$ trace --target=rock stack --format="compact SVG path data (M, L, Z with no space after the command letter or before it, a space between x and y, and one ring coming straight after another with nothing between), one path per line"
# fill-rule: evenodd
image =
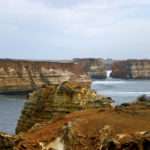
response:
M115 61L112 65L112 77L116 78L133 79L150 79L150 60L126 60L122 61Z
M76 62L82 66L82 67L85 71L86 72L87 72L90 77L94 79L105 79L106 77L106 66L105 62L106 63L103 59L99 58L95 59L97 58L85 58L81 59L78 58L74 59L74 62Z
M55 118L58 118L72 112L82 110L88 108L97 108L106 106L110 106L111 100L112 99L102 96L97 96L96 92L92 90L87 86L83 84L76 83L70 82L65 82L59 85L48 85L43 87L36 91L31 94L28 101L26 102L17 126L16 131L17 133L26 131L31 128L34 124L49 121Z

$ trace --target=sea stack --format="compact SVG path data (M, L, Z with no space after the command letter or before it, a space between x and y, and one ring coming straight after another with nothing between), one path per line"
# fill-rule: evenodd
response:
M112 77L116 78L133 79L150 79L150 60L146 60L142 59L144 60L131 60L119 61L115 61L112 65Z

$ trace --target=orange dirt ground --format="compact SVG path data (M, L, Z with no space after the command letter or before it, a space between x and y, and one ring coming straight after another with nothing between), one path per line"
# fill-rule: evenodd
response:
M100 131L107 126L111 127L112 131L110 133L112 137L116 138L117 135L125 134L128 135L133 135L138 132L150 131L150 108L146 106L142 105L135 104L124 108L118 107L114 109L92 109L79 112L75 112L68 115L66 117L60 118L49 123L46 123L37 128L36 127L23 135L23 139L18 146L19 148L22 144L24 145L28 144L31 145L35 145L40 142L44 142L47 143L53 141L57 137L63 135L64 131L64 126L66 126L70 121L72 124L71 131L74 137L80 141L77 145L72 145L71 149L74 150L84 150L86 146L87 150L95 150L95 146L96 145L92 145L93 139L95 144L95 140L100 136ZM150 137L148 137L149 139L150 141ZM150 149L145 149L148 150Z

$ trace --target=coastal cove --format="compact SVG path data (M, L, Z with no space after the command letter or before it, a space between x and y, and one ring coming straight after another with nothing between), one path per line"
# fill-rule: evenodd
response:
M131 80L115 79L109 78L111 79L101 80L94 80L92 83L92 89L96 90L98 94L103 94L103 95L111 97L115 102L116 104L120 104L122 103L135 101L139 96L144 95L150 96L150 80Z
M37 0L0 0L1 21L0 60L0 150L150 150L150 46L150 1L143 0L130 0L101 1L95 0L91 1L81 0L73 1Z
M127 80L111 79L108 79L104 80L96 80L92 82L92 89L96 90L97 93L100 94L111 97L115 102L116 104L120 104L126 102L131 102L135 100L136 100L137 97L143 95L143 94L150 95L150 80ZM0 130L6 132L11 133L15 133L15 129L17 122L18 119L20 115L24 105L24 103L26 100L26 96L12 95L0 95Z

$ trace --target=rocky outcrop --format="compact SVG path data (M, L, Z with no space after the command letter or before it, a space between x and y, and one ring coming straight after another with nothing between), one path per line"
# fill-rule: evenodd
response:
M21 136L22 138L15 145L15 150L75 150L133 150L150 150L150 128L149 124L150 120L150 107L143 105L137 104L137 103L127 107L117 107L113 109L105 109L101 108L97 109L90 109L78 112L74 112L66 116L52 121L53 122L46 123L34 128L30 129L27 133L23 133Z
M110 103L106 97L97 97L94 92L85 86L74 83L66 82L58 86L47 86L31 94L31 98L25 106L27 112L24 119L26 119L24 123L31 123L33 121L37 122L39 118L43 120L37 124L36 124L26 132L22 132L16 135L9 135L4 133L0 133L0 149L3 150L150 150L150 128L149 124L150 120L150 101L149 97L143 96L139 97L137 101L130 104L123 104L119 106L114 107L110 107Z
M0 150L13 150L13 149L15 145L15 136L0 132Z
M57 62L51 61L35 61L15 60L11 60L3 59L5 60L0 60L0 93L12 93L32 91L32 90L42 86L42 85L49 84L58 84L63 82L72 80L74 81L83 82L89 84L90 81L88 77L80 65L73 62L69 62L61 61L62 62L56 61Z
M56 118L59 118L69 113L89 108L97 108L106 106L110 106L111 100L112 99L102 96L98 96L95 91L91 90L87 85L81 84L74 82L65 82L59 85L47 85L36 91L31 94L28 101L26 102L17 126L16 131L17 133L26 131L31 128L34 124L49 121Z
M150 60L127 60L125 61L117 61L113 63L112 68L112 77L116 78L133 79L150 79Z
M102 79L106 78L106 68L105 61L102 59L90 58L87 58L83 59L75 59L73 60L81 65L79 66L83 66L81 67L85 69L84 70L88 73L91 78L96 79Z

